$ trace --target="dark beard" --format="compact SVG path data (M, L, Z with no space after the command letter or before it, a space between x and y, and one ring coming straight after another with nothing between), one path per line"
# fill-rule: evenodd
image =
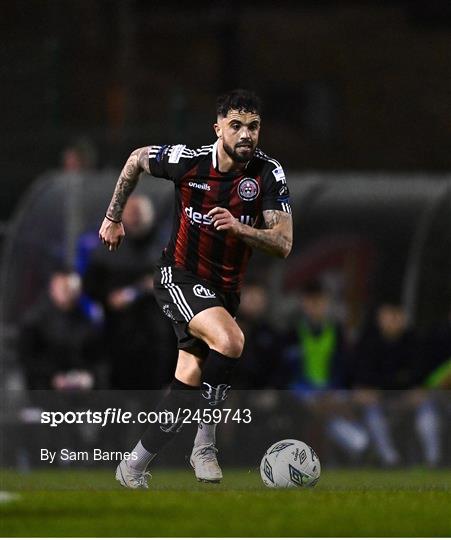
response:
M235 149L231 147L228 145L223 141L223 147L228 156L235 162L238 163L246 163L251 160L254 154L255 148L251 149L248 154L242 155L238 154Z

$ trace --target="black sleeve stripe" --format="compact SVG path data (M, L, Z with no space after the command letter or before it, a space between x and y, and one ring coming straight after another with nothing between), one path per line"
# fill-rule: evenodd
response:
M207 155L212 152L213 145L207 145L199 148L195 150L185 148L182 154L183 157L196 157L204 155Z
M195 150L184 147L181 152L180 157L188 158L192 158L204 155L207 155L212 152L213 145L207 145L199 148ZM178 148L184 145L153 145L149 147L149 158L155 158L164 148L168 148L168 156L170 157L177 147Z
M276 160L272 158L269 157L269 156L259 149L256 149L256 156L259 158L272 164L276 166L274 167L278 167L282 168L281 164Z
M154 145L149 147L149 157L153 157L157 155L160 151L162 147L163 146L156 146Z

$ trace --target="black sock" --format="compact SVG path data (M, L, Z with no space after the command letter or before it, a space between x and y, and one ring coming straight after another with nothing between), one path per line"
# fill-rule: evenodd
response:
M227 397L228 392L231 388L230 384L233 370L238 362L237 358L228 357L211 348L202 370L201 387L201 406L205 408L213 408L220 405Z
M216 351L211 349L202 371L202 376L201 393L199 409L221 409L231 387L230 384L233 370L237 363L238 359L228 357ZM216 445L216 427L219 422L217 417L213 416L212 421L208 422L200 421L194 443L194 447L210 444Z
M164 422L164 418L161 419L161 423L151 424L144 433L141 439L142 446L149 452L156 455L166 444L172 440L175 436L184 427L183 418L185 417L182 413L184 409L192 409L196 407L198 403L198 395L199 387L188 385L174 378L171 384L168 392L157 407L157 412L167 411L173 413L175 418L180 409L180 416L178 420Z

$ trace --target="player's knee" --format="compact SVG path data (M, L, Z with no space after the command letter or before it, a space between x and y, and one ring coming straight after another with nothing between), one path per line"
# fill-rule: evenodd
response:
M245 342L245 338L243 332L239 329L238 328L237 345L237 351L238 353L236 357L240 357L242 354L244 347Z
M237 327L236 329L231 330L222 332L215 335L214 341L211 348L213 348L222 354L231 358L238 358L241 356L244 346L244 336L241 330Z

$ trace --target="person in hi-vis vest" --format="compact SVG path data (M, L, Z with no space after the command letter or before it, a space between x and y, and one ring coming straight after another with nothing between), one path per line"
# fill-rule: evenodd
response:
M289 387L297 401L309 410L309 418L314 418L316 426L323 426L325 435L354 458L361 456L368 446L369 440L367 432L356 420L346 391L348 378L346 369L347 357L341 325L331 317L331 298L329 293L317 280L304 285L300 292L301 317L296 320L288 338L285 353L285 362L289 376Z

